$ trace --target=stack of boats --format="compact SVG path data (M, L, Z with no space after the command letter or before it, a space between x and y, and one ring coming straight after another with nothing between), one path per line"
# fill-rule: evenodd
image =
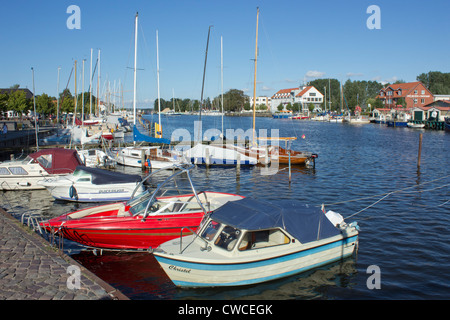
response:
M128 201L102 205L73 212L41 222L39 227L88 247L106 250L146 250L154 256L174 284L181 287L230 286L248 285L285 277L348 257L356 251L359 231L356 223L347 224L341 215L332 211L324 212L319 208L302 204L296 201L280 201L277 205L235 194L210 191L197 192L190 177L191 167L181 167L151 191L147 190L140 196L133 195ZM188 192L170 195L165 188L175 177L185 174L192 189ZM160 169L146 177L141 183L151 179Z

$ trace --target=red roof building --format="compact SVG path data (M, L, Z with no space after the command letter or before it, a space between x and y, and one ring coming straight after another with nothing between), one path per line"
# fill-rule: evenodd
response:
M412 82L408 83L391 84L381 89L377 97L377 99L381 100L386 108L393 108L398 106L396 105L400 102L399 100L403 98L406 103L406 108L408 109L416 107L422 107L434 101L434 95L420 82Z

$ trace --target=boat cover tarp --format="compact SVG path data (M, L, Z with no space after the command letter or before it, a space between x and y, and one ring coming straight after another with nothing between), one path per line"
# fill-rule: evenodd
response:
M111 184L128 183L132 183L139 182L142 180L141 176L137 175L121 173L122 172L116 172L104 169L89 167L82 166L78 166L75 171L82 171L91 175L92 179L91 180L92 183L98 185Z
M280 200L276 205L268 202L249 198L244 198L236 201L230 201L218 209L211 213L211 217L216 221L232 226L239 229L253 230L261 230L279 227L285 230L302 243L306 243L317 240L324 239L340 234L340 230L333 225L325 215L320 208L309 206L294 200Z
M78 155L77 151L72 149L54 148L44 149L31 154L29 156L39 162L44 169L50 174L58 174L73 173L77 166L82 165L82 162ZM42 161L44 157L46 161Z
M134 124L133 129L133 140L137 142L144 142L157 143L170 144L170 140L168 139L160 138L156 138L142 134L137 128Z

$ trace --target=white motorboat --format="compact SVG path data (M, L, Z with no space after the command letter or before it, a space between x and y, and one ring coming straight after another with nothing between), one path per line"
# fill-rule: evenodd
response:
M138 167L148 167L152 169L161 169L163 168L172 169L173 165L177 165L182 164L182 160L172 155L169 151L163 150L158 146L139 146L131 147L126 147L119 149L117 153L116 158L117 163L125 166Z
M0 190L25 190L46 189L37 183L45 178L74 172L77 166L82 164L81 160L78 155L76 150L56 148L44 149L31 154L20 160L7 161L0 163Z
M237 149L226 146L210 145L205 145L200 143L189 149L182 152L182 156L185 160L187 162L195 164L220 165L235 165L239 163L241 165L256 165L258 161L256 157L252 157L243 153L238 151Z
M93 168L82 166L78 166L73 174L66 175L42 180L38 183L46 188L56 200L60 200L80 202L97 202L112 201L116 202L129 200L133 192L140 183L142 179L140 175L133 175L116 172L98 168ZM142 185L136 191L135 196L141 194L146 190Z
M78 150L78 154L84 165L88 167L100 167L98 168L105 167L103 168L110 167L115 167L116 163L116 160L105 152L99 149L81 149L83 150Z
M205 217L197 230L194 234L165 242L152 252L155 257L173 283L180 287L204 287L249 285L268 281L292 275L336 261L351 255L357 247L359 229L356 223L346 224L340 215L331 211L326 214L316 207L305 206L293 201L282 201L277 205L248 198L229 202Z
M408 122L407 125L407 127L415 129L422 129L426 126L425 125L424 123L420 123Z

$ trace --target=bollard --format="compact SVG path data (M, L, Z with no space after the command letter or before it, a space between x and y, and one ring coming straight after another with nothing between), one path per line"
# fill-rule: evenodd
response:
M288 151L289 157L289 185L291 182L291 155L290 151Z
M205 163L207 168L209 168L210 163L209 148L206 148L205 153Z
M418 161L417 166L420 167L421 163L421 157L422 143L423 135L424 134L420 133L419 138L419 146L418 157Z
M145 150L141 150L141 166L142 170L145 170L145 160L146 162L145 154Z
M238 153L237 156L237 160L236 167L237 169L236 174L239 175L240 175L240 165L241 167L240 153Z

